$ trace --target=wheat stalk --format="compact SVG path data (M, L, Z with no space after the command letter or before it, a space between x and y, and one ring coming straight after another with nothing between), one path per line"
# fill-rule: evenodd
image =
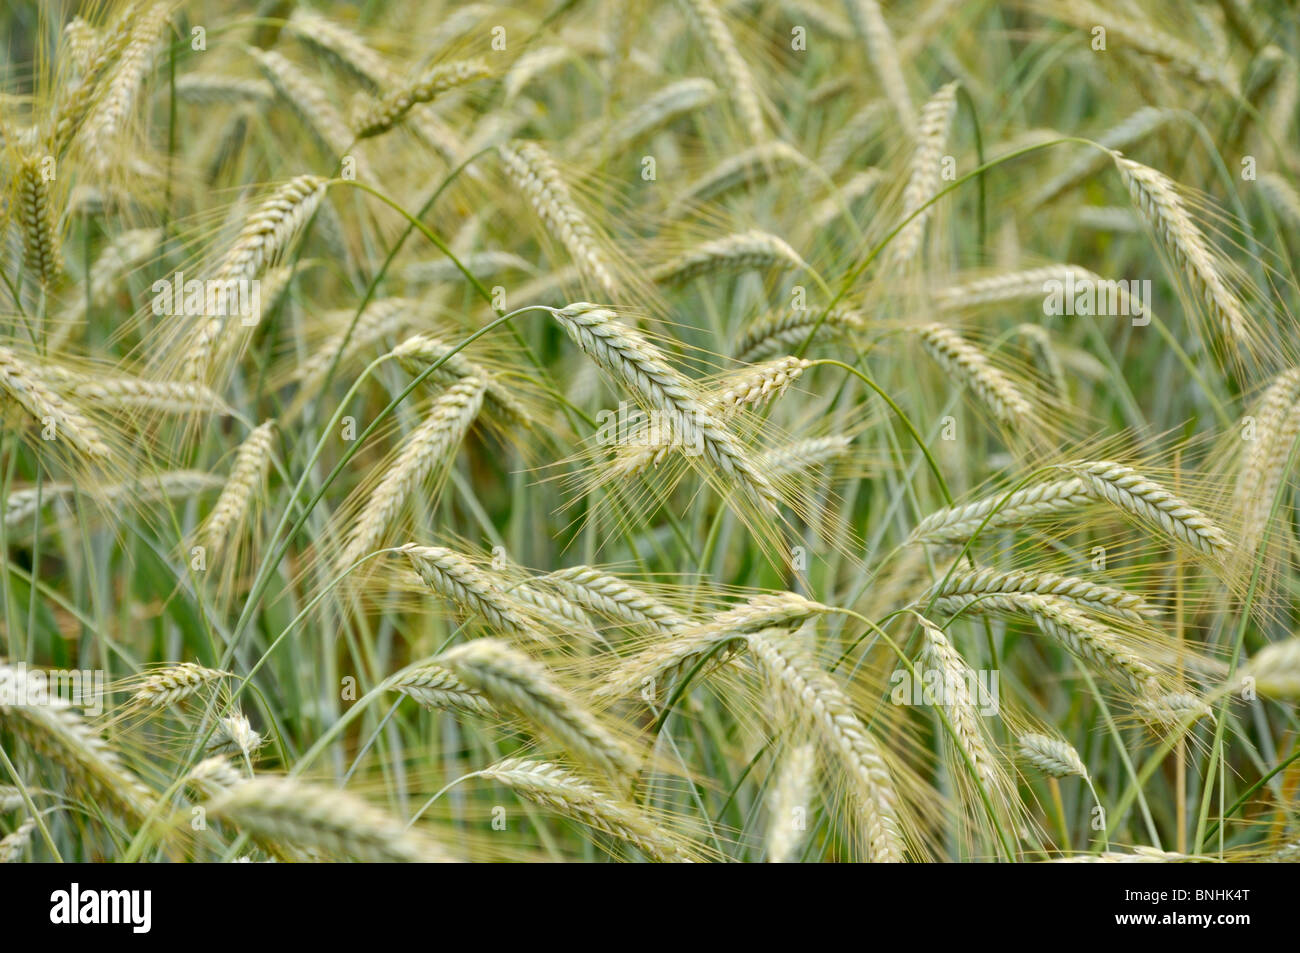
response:
M770 818L767 835L767 859L769 863L786 863L795 862L797 854L805 838L807 820L816 781L815 745L806 743L793 747L783 760L769 802Z
M578 346L601 367L622 381L635 393L666 416L671 427L686 443L702 447L710 461L721 470L728 483L742 488L771 512L777 512L779 497L770 482L756 468L736 438L706 408L693 385L678 371L670 365L660 351L638 333L617 321L613 311L588 303L578 303L552 313Z
M463 556L443 547L425 546L410 543L399 548L399 552L405 555L426 586L448 598L467 611L480 613L493 627L512 634L535 635L533 627L521 614L519 608L506 598L494 580Z
M406 670L384 683L386 687L410 697L428 709L455 711L487 717L497 714L490 702L479 692L470 688L448 669L437 664L425 664Z
M757 229L751 229L744 232L705 242L652 270L649 277L657 285L678 285L702 275L767 269L777 267L798 269L807 267L801 256L787 243L776 235Z
M1066 469L1078 475L1096 496L1123 510L1139 517L1162 530L1168 535L1212 556L1224 556L1232 547L1227 535L1206 515L1158 484L1140 475L1130 467L1107 461L1091 461L1067 465Z
M476 59L445 63L432 68L414 82L391 92L378 102L362 102L352 119L352 127L359 140L377 136L395 127L416 105L430 102L447 91L490 76L492 72L486 62Z
M912 260L920 249L926 225L933 213L934 205L927 205L940 191L941 164L956 106L957 81L940 88L922 108L917 126L915 150L911 162L909 178L903 193L903 217L906 222L892 240L889 255L893 265L902 265Z
M0 346L0 397L12 402L22 408L36 424L51 435L49 439L66 442L78 452L93 460L106 460L113 454L97 428L81 411L46 384L39 368L22 361L10 348Z
M253 430L240 446L221 494L197 535L198 544L203 546L210 561L216 562L233 539L239 535L254 501L259 497L270 466L276 423L269 419Z
M185 662L165 668L149 675L141 686L132 696L132 701L154 709L166 707L192 696L213 682L225 677L227 673L190 662Z
M481 777L504 785L530 801L625 841L653 860L660 862L691 862L692 858L685 843L663 831L655 822L634 805L598 788L554 763L514 758L509 758L480 771Z
M617 297L619 286L599 246L594 229L579 209L554 162L541 146L532 142L517 141L497 147L504 167L516 186L528 200L549 231L560 243L588 277L598 285L604 294L612 299Z
M274 842L282 840L367 862L447 862L450 858L443 849L424 836L347 792L284 777L263 776L249 779L225 790L204 804L210 818L227 820L250 833Z
M913 105L897 53L897 44L885 20L881 6L876 0L843 0L854 29L867 47L867 56L905 133L910 137L918 134ZM920 135L925 135L923 127Z
M1186 209L1174 183L1162 173L1114 153L1115 162L1135 204L1164 243L1176 263L1183 271L1189 283L1216 320L1222 333L1238 347L1249 346L1249 322L1241 303L1229 288L1204 237Z
M446 465L454 455L477 416L483 403L484 383L471 375L454 384L435 400L423 421L404 440L393 463L386 470L355 519L337 563L340 569L351 566L382 543L410 495L420 487L435 470Z
M640 758L634 750L607 727L574 696L559 686L543 666L519 651L496 639L477 639L446 652L439 661L469 685L479 691L492 703L512 711L562 744L574 757L605 772L621 787L630 783L639 772Z
M792 636L774 637L771 629L748 634L749 650L775 689L797 710L807 715L821 743L842 765L861 812L868 844L868 858L873 862L900 862L905 858L906 848L898 814L898 797L890 771L875 740L855 713L847 697L834 680L797 646Z
M926 350L935 360L964 384L986 405L999 422L1007 426L1027 427L1035 418L1033 407L1007 375L992 365L985 355L952 329L940 324L929 324L918 329L918 333Z
M953 612L971 601L971 597L1019 592L1050 596L1068 601L1082 608L1112 613L1138 622L1157 612L1139 596L1114 587L1090 582L1076 577L1022 570L1000 571L989 568L953 571L945 581L930 588L918 601L923 604L933 600L940 611Z
M717 64L719 79L725 83L750 141L755 144L764 141L768 135L761 108L756 84L729 31L720 12L711 0L682 0L703 35L713 62Z

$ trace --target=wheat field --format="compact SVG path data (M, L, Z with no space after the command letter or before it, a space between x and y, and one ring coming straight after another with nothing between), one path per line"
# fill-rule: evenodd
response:
M0 859L11 861L1146 862L1300 859L1300 657L1296 442L1300 434L1300 19L1284 0L968 0L545 0L471 3L298 0L11 0L0 14Z

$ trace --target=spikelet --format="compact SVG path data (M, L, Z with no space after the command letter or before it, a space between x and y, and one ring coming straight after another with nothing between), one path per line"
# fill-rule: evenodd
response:
M416 572L427 587L449 599L466 611L481 614L491 626L507 633L534 636L533 628L517 607L502 592L494 580L463 556L443 547L425 546L409 543L398 550L407 557Z
M251 48L247 50L281 98L316 141L322 151L332 159L341 159L348 151L354 137L347 124L319 85L286 58L275 51ZM368 178L359 157L355 156L357 178Z
M31 841L32 834L36 827L35 819L27 818L13 832L0 839L0 864L18 862Z
M1021 523L1029 519L1056 515L1088 505L1096 499L1081 478L1070 478L1031 486L1006 494L999 494L971 503L945 508L930 514L917 525L910 538L914 542L959 543L967 540L984 526L985 530Z
M856 714L849 699L831 677L803 652L792 636L774 637L770 629L748 635L749 649L777 694L788 702L792 710L805 714L825 751L842 767L861 814L868 846L868 859L873 862L900 862L905 859L906 847L898 815L898 795L889 769L875 740Z
M588 566L576 566L554 572L545 578L554 582L574 601L616 622L670 635L680 632L690 624L688 620L663 603L619 578Z
M1300 368L1292 368L1274 378L1253 409L1253 439L1249 441L1237 478L1236 501L1242 515L1238 521L1243 533L1241 552L1253 553L1272 513L1275 498L1287 471L1287 467L1295 441L1300 432L1300 414L1296 414L1296 405L1300 400Z
M576 758L607 773L620 789L631 783L639 771L640 758L632 748L609 729L571 694L559 686L544 667L521 652L496 639L477 639L444 653L439 661L494 704L512 711L559 742Z
M489 408L511 423L530 427L533 421L528 411L503 383L485 368L466 357L462 352L451 353L452 347L430 334L417 334L403 340L391 353L409 373L419 374L432 364L443 361L431 376L435 379L451 384L473 377L483 382L483 401Z
M811 214L812 231L820 233L832 227L836 218L847 215L851 218L852 206L875 190L885 180L885 174L878 168L868 168L855 173L850 180L837 188L825 199L815 207Z
M1124 150L1145 139L1160 128L1174 120L1178 114L1177 110L1146 106L1140 109L1115 126L1096 137L1098 144L1109 150ZM1029 201L1030 207L1037 207L1048 203L1091 175L1104 168L1108 160L1107 154L1093 149L1089 149L1059 174L1042 186Z
M64 27L63 33L68 45L68 52L82 74L92 66L96 49L101 41L96 28L80 16L74 16Z
M815 329L817 334L845 333L852 334L866 329L864 316L856 310L836 308L826 312L823 319L821 309L793 308L788 310L770 312L753 322L740 337L734 351L736 360L747 363L762 359L783 351L792 352L803 346Z
M956 108L956 93L959 83L953 82L940 88L922 108L917 128L917 141L911 162L909 179L903 193L903 218L917 214L901 228L892 240L889 253L890 261L895 265L905 264L915 258L921 247L926 225L933 212L933 206L925 206L940 190L941 161Z
M108 459L112 454L96 426L77 408L45 383L39 369L23 361L9 348L0 346L0 400L20 406L36 425L51 432L56 441L67 443L78 453L90 459L100 461Z
M620 380L641 398L663 414L674 431L688 444L702 447L710 462L719 468L727 483L740 487L759 503L775 514L779 498L773 486L756 468L737 439L707 410L689 381L668 363L660 351L632 329L618 322L613 311L585 302L571 305L553 314L582 350L606 371Z
M244 778L225 756L215 755L201 760L186 776L185 781L186 785L204 799L214 798L227 790L240 784Z
M497 147L505 170L515 185L529 202L548 230L575 261L586 277L596 283L605 295L612 299L617 297L619 288L612 271L597 241L596 234L588 220L580 211L554 162L541 146L533 142L516 141Z
M253 430L240 446L221 494L197 535L198 544L205 548L207 560L215 564L233 540L237 539L242 532L254 503L259 497L271 463L273 437L275 432L275 421L269 419Z
M876 0L845 0L845 6L854 29L865 44L868 58L906 134L912 136L917 134L913 105L899 61L896 42L885 20L881 6Z
M1205 55L1205 51L1196 45L1187 44L1156 27L1151 21L1114 13L1086 0L1059 6L1057 16L1083 30L1091 30L1100 25L1117 48L1128 48L1166 64L1202 83L1215 84L1234 97L1238 94L1238 84L1231 73L1216 66L1218 58Z
M712 81L699 77L691 77L673 82L653 94L635 109L613 123L597 121L575 134L570 145L574 155L591 148L597 149L600 156L615 155L673 119L709 104L718 96L718 89Z
M108 806L135 822L140 822L148 815L153 799L152 793L124 766L114 750L65 700L48 693L48 679L32 680L25 668L0 664L0 725L24 741L46 759L61 767L103 805Z
M209 755L231 753L238 754L247 758L266 743L262 735L253 729L249 720L241 711L234 714L220 718L215 731L209 741L206 750Z
M149 410L166 414L216 413L227 414L232 410L214 391L203 385L186 382L148 380L137 377L76 373L63 368L47 367L39 371L52 386L86 406L102 410Z
M1099 280L1096 274L1074 265L1064 264L1003 273L938 289L931 294L932 301L942 311L953 311L974 308L989 304L1026 299L1040 298L1050 289L1049 281L1063 286Z
M762 143L725 158L701 178L687 186L673 201L665 213L670 218L676 218L689 208L699 203L715 200L729 192L773 175L783 166L804 167L808 162L797 149L779 140Z
M814 744L806 743L793 747L783 760L769 802L770 817L767 833L767 862L772 863L793 863L805 837L816 779L816 750Z
M476 59L451 62L435 66L413 83L391 92L378 102L361 102L352 120L352 127L357 137L363 139L379 135L393 128L418 104L430 102L447 91L493 75L485 61Z
M848 454L853 438L842 436L831 436L796 441L764 451L756 457L756 463L761 471L766 473L772 478L780 478L809 473L817 467L826 465Z
M171 706L194 695L213 682L225 677L227 673L205 667L194 662L185 662L156 671L147 677L143 684L132 696L132 702L155 709Z
M512 758L497 763L479 772L481 777L500 783L533 802L625 841L653 860L661 862L692 862L687 843L667 833L654 821L633 804L604 791L553 763Z
M1175 727L1204 718L1215 720L1213 712L1208 705L1194 694L1187 692L1173 692L1148 698L1139 699L1135 705L1136 711L1147 721L1153 724L1168 727Z
M960 749L969 765L961 764L953 768L962 777L973 771L975 783L985 790L996 807L1011 801L1010 785L994 752L993 743L980 716L980 709L986 705L995 705L998 700L973 697L970 687L976 682L969 666L941 629L928 619L917 617L925 635L923 662L929 669L940 673L941 703L952 726L952 734L946 740Z
M20 788L13 785L0 785L0 813L6 813L14 811L25 805L26 801Z
M807 268L806 264L798 253L787 243L776 235L757 229L753 229L706 242L652 270L649 277L657 285L678 285L701 275L727 273L774 268Z
M19 172L19 211L22 228L25 265L46 288L53 286L63 271L55 220L56 215L48 182L45 176L43 158L33 155L23 156Z
M347 792L284 777L263 776L242 781L205 803L209 818L225 820L250 833L273 842L283 840L365 862L447 862L450 858L443 849L425 836Z
M131 38L122 52L102 97L86 120L86 126L82 133L87 154L103 173L114 155L115 141L128 120L140 86L151 67L162 34L170 16L172 3L161 2L153 5L140 17L131 34Z
M61 158L85 123L86 116L104 94L105 77L131 39L141 16L141 3L129 2L115 22L102 28L92 49L85 51L79 79L61 90L54 113L49 140L52 154Z
M1135 204L1164 243L1175 263L1183 272L1190 286L1216 321L1222 335L1239 349L1250 345L1250 325L1242 304L1227 284L1203 235L1186 209L1174 183L1162 173L1114 153L1115 162Z
M1149 663L1137 654L1115 630L1091 618L1061 597L1028 592L1015 592L970 598L968 603L972 611L1021 613L1028 614L1044 634L1055 640L1075 656L1092 663L1109 676L1122 683L1127 683L1139 696L1158 694L1159 674Z
M404 439L396 458L384 474L355 520L337 564L342 571L379 546L392 529L396 518L410 494L422 486L430 474L445 466L455 454L482 406L485 385L479 378L470 376L453 385L434 401L425 420Z
M1019 570L1005 571L984 568L973 570L954 570L946 581L927 590L918 601L924 605L932 599L941 611L952 612L975 597L989 594L1019 592L1034 593L1063 599L1082 608L1111 613L1138 622L1156 612L1141 597L1114 587L1094 583L1075 577Z
M267 81L220 75L190 74L176 78L175 84L176 96L182 101L204 106L242 104L250 104L261 107L268 105L275 91Z
M1089 776L1087 769L1075 749L1063 740L1036 733L1026 733L1019 737L1019 752L1021 756L1039 770L1051 777L1060 778L1075 776L1088 780Z
M215 270L212 282L223 282L225 299L218 315L204 323L189 339L185 350L183 375L186 380L200 382L204 380L229 328L227 316L238 312L231 302L237 283L259 279L283 254L319 206L325 194L327 181L319 176L303 175L290 180L278 188L249 220Z
M410 697L428 709L454 711L483 716L491 716L497 714L489 701L479 692L470 688L448 669L437 664L424 664L403 672L385 682L386 687Z
M1160 529L1170 537L1185 543L1210 556L1225 556L1231 549L1231 544L1224 531L1207 516L1163 487L1140 475L1130 467L1107 461L1072 463L1065 468L1079 476L1096 496Z
M918 329L918 333L927 352L957 379L967 386L1004 426L1023 428L1032 425L1035 416L1032 406L1019 389L1004 373L992 365L986 356L955 331L941 324L929 324Z
M705 409L723 422L730 420L746 407L755 408L785 392L811 363L800 358L788 356L739 370L724 378L716 389L708 394L704 401ZM649 435L651 439L634 442L619 449L611 468L613 473L621 477L632 476L661 463L671 449L682 445L669 428L660 427Z
M1269 644L1257 652L1242 669L1233 686L1238 689L1249 679L1253 681L1255 688L1265 696L1286 699L1300 698L1300 637Z
M356 313L354 309L346 309L329 316L344 321L343 328L333 334L300 363L295 363L291 377L301 382L301 390L296 402L304 401L318 390L332 364L338 369L346 367L349 360L376 342L412 325L418 318L419 301L408 298L380 298L367 303L348 337L347 332Z
M393 82L395 77L385 58L369 46L347 27L299 6L295 6L289 18L288 26L300 42L372 92Z
M198 471L177 470L160 474L154 479L143 479L111 484L95 488L97 494L106 504L123 503L141 504L161 500L189 497L207 490L224 486L224 480L214 475ZM39 505L47 506L57 501L63 501L77 493L79 489L72 483L43 484L38 491L35 487L15 490L9 493L3 517L6 527L16 526L32 517Z
M725 84L751 143L761 143L768 135L762 113L756 84L729 31L720 12L711 0L682 0L700 29L710 53L710 60L716 64L719 80Z

